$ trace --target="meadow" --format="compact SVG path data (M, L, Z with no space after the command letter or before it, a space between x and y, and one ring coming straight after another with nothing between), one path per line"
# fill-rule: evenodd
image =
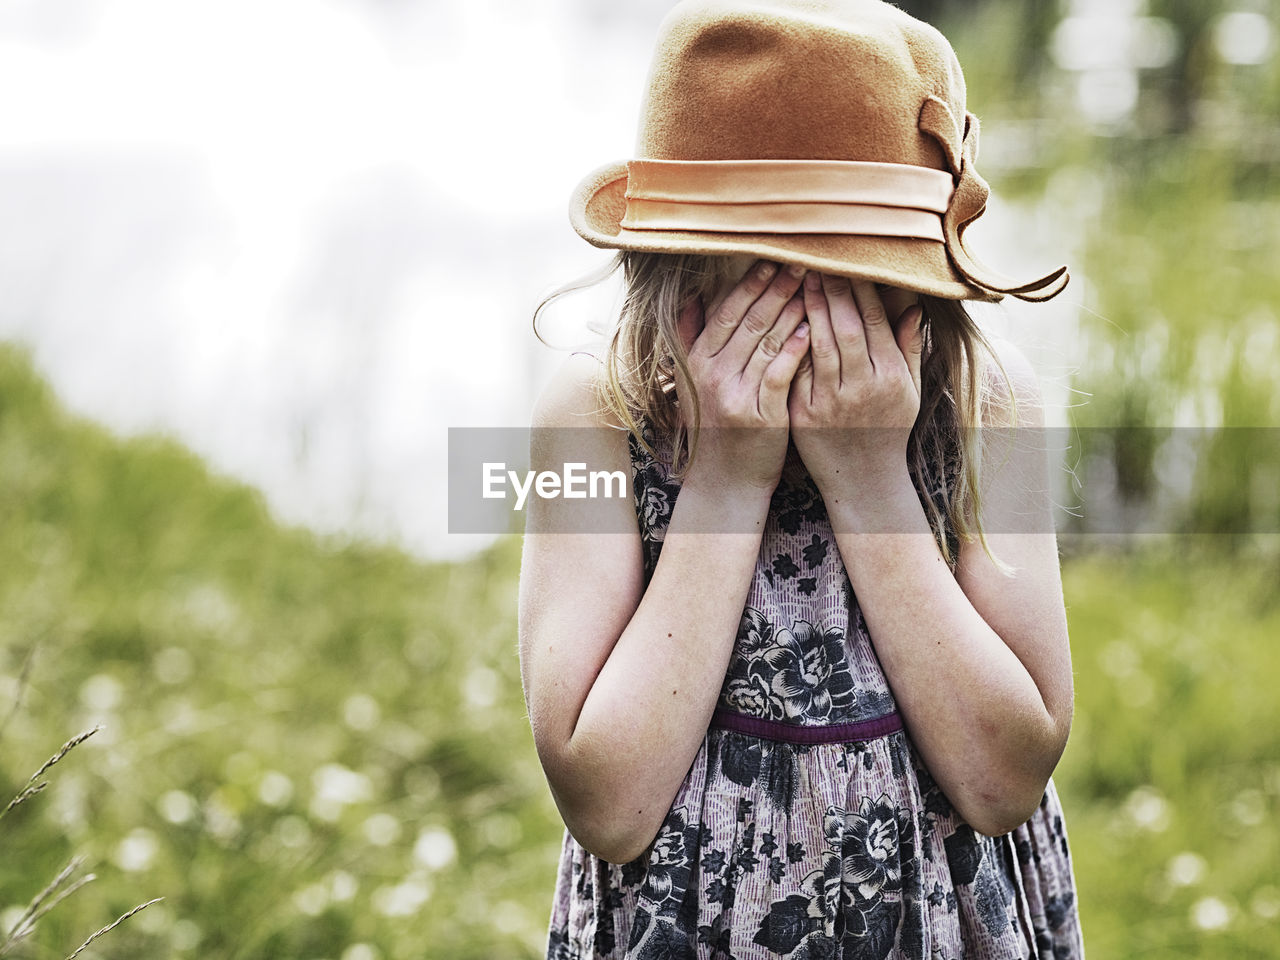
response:
M44 774L49 786L0 817L0 957L64 959L90 934L140 903L163 897L91 945L81 957L235 960L484 960L541 956L563 829L537 763L520 686L515 609L520 543L513 535L463 563L425 563L386 546L323 537L275 522L257 491L218 475L173 440L119 437L64 412L21 348L0 345L0 807L71 737L102 727ZM1151 0L1147 12L1176 21L1184 42L1168 66L1146 70L1130 125L1087 131L1069 112L1073 78L1044 66L1057 15L1049 4L955 2L956 41L985 124L1018 131L987 171L1004 197L1040 206L1041 219L1074 223L1083 238L1079 303L1089 402L1072 412L1078 427L1263 427L1255 432L1225 430L1186 484L1190 492L1158 536L1070 532L1061 542L1076 684L1075 726L1056 778L1068 819L1087 948L1091 958L1277 958L1280 948L1280 537L1280 475L1277 306L1280 301L1280 194L1276 178L1280 58L1251 68L1213 58L1208 28L1226 4ZM1122 452L1100 431L1082 436L1111 467L1116 495L1142 499L1160 476L1159 435ZM56 905L20 943L8 938L30 904L75 856L97 877Z
M387 548L324 539L274 523L257 492L215 475L176 443L158 438L121 439L62 411L21 350L2 348L0 363L0 796L14 795L64 740L101 724L102 729L46 773L50 786L0 820L0 939L57 871L78 853L98 877L55 908L11 956L65 957L96 929L146 899L164 898L92 944L85 957L343 960L536 957L542 947L562 829L536 760L520 687L514 616L520 542L513 536L465 563L424 564ZM1273 684L1280 675L1280 602L1275 591L1280 557L1269 538L1128 538L1109 545L1064 538L1064 576L1076 672L1077 709L1071 742L1057 774L1072 840L1088 947L1093 957L1272 957L1280 953L1280 711Z

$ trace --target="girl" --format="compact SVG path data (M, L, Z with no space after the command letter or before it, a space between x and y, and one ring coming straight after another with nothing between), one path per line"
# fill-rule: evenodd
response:
M699 0L679 4L663 23L642 119L638 159L596 171L575 192L570 217L589 242L618 249L628 297L604 357L569 357L534 411L534 469L578 461L631 475L634 498L592 504L592 531L573 521L567 501L530 502L521 580L520 646L523 683L538 755L566 827L548 940L548 958L1075 958L1083 955L1066 834L1051 774L1067 741L1073 685L1045 462L1010 439L1041 423L1035 375L1014 347L988 344L960 301L1050 297L1066 284L1065 268L1025 284L998 276L971 257L960 234L984 209L988 189L975 170L977 120L965 110L962 73L942 35L879 0Z

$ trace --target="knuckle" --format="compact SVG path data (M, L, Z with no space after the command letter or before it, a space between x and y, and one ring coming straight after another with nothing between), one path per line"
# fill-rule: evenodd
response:
M757 348L764 356L771 359L777 356L781 351L784 345L779 335L774 331L769 332L761 340Z
M757 335L765 333L772 325L772 321L763 315L757 309L750 309L742 319L742 326L750 333Z
M887 315L882 307L874 305L870 305L860 313L864 324L878 324L887 323Z
M811 350L815 359L824 360L838 356L838 350L835 344L827 341L812 343Z
M716 325L727 329L731 329L737 326L740 320L727 306L723 305L716 309L713 317L713 321Z
M728 410L730 420L735 423L741 423L750 422L756 412L757 406L755 397L743 394L736 397Z

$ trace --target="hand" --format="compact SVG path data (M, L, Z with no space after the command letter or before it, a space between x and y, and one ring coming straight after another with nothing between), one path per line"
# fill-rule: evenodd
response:
M734 287L704 310L696 297L681 312L677 326L688 356L689 371L698 401L699 438L689 477L699 476L719 488L741 486L771 494L781 474L788 441L788 389L809 347L808 324L804 322L804 301L800 291L804 270L798 267L781 268L763 260L754 264ZM688 425L693 419L688 385L677 382L676 390Z
M788 403L794 443L824 498L842 500L858 497L858 489L882 491L908 478L906 454L910 433L920 410L922 333L922 308L917 304L906 305L893 324L875 284L810 272L804 283L803 298L810 325L810 361L802 366L792 382Z

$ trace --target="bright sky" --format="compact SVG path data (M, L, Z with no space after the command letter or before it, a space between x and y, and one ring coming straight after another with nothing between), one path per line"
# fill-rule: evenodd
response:
M528 403L559 357L533 340L528 321L538 294L607 260L572 233L564 209L575 182L597 165L629 156L652 37L667 0L593 6L580 0L183 0L8 0L0 6L0 337L25 340L67 404L121 430L166 429L225 471L261 487L281 517L328 530L356 530L396 539L421 554L456 556L479 541L444 535L446 427L526 424ZM612 302L612 289L566 304L555 327L569 344Z
M594 266L603 257L572 234L563 211L576 178L631 148L635 102L607 112L581 73L599 68L601 83L638 95L649 42L598 44L599 58L567 49L585 30L558 2L458 2L384 6L327 0L89 0L64 4L9 1L0 10L0 301L0 335L26 340L68 404L122 429L170 429L221 467L264 487L283 516L329 528L350 526L398 535L421 552L455 552L442 538L444 427L525 423L528 398L555 357L532 341L527 317L540 290Z

